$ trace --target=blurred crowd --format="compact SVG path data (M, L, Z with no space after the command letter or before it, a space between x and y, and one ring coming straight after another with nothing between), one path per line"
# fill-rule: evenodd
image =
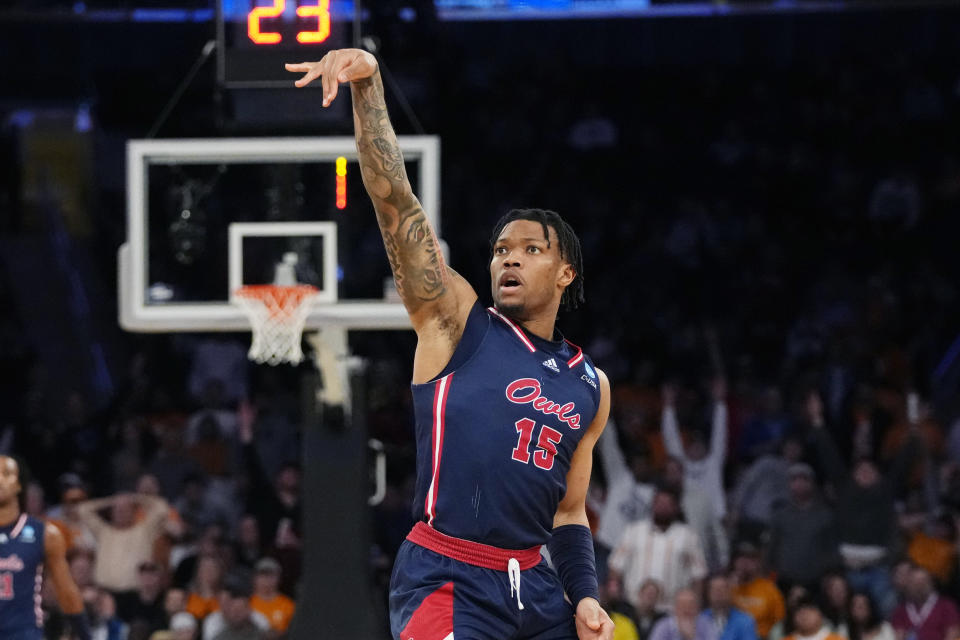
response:
M81 397L74 393L61 422L47 422L41 398L29 398L20 424L4 425L0 447L23 460L22 506L26 512L54 523L65 533L69 568L83 596L96 638L114 640L274 640L285 636L295 610L296 587L301 571L301 476L296 421L285 413L283 394L278 394L262 412L252 402L225 395L244 391L207 375L206 363L218 370L235 353L237 362L245 363L245 352L238 344L213 342L195 345L193 374L198 394L192 411L183 411L152 390L150 377L133 375L134 387L121 394L122 402L105 414L90 413ZM47 638L61 639L65 627L49 587L44 592Z
M958 527L960 508L960 378L951 345L960 324L960 263L954 256L960 206L960 70L955 63L898 56L773 68L650 70L610 57L602 67L566 54L536 56L537 83L523 65L500 65L456 51L432 64L435 77L459 80L408 88L428 128L444 137L444 233L457 269L486 295L489 227L510 206L553 207L572 221L585 247L587 307L561 316L559 329L585 349L613 381L612 418L597 448L590 502L603 599L618 621L618 638L666 640L958 640ZM56 521L68 532L70 565L101 638L274 638L283 636L293 612L301 558L299 369L263 369L247 364L242 336L127 336L128 365L109 403L95 405L82 393L51 389L49 368L20 340L31 310L16 307L7 269L0 262L0 307L16 311L0 315L0 452L15 452L33 476L24 493L27 512ZM388 450L388 494L374 512L370 572L377 589L384 590L393 556L411 525L414 447L409 389L412 336L370 333L351 337L354 351L367 359L367 425ZM49 637L58 639L56 607L50 607ZM563 100L542 88L563 87Z

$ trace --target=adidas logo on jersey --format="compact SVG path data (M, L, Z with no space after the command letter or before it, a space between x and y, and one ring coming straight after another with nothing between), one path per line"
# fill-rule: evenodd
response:
M559 367L556 362L555 358L550 358L542 362L542 365L546 368L554 372L555 373L559 373Z
M5 534L0 534L0 544L3 544L8 542L8 536Z

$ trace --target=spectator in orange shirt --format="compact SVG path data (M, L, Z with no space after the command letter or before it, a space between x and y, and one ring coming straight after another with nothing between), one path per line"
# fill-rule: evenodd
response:
M934 520L930 524L929 533L921 530L914 533L911 537L907 551L907 555L915 564L928 570L937 580L940 585L949 585L953 578L957 561L957 535L956 526L951 516L944 514Z
M279 592L281 565L273 558L266 557L256 562L253 584L253 593L250 603L253 610L262 614L269 621L271 629L282 634L286 632L295 610L294 600Z
M775 624L785 617L785 606L783 597L776 585L772 580L762 574L762 563L759 551L755 546L745 541L737 546L733 564L733 575L736 582L733 599L734 606L746 612L755 620L758 637L762 639L767 637Z
M192 615L200 622L209 614L219 609L219 598L223 574L223 570L220 560L214 555L202 555L198 560L194 578L190 586L185 610Z

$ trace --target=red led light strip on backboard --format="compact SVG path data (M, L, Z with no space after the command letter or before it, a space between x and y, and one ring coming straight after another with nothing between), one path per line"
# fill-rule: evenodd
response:
M347 162L346 158L341 156L336 159L336 208L342 210L346 208L347 200L346 175L347 175Z

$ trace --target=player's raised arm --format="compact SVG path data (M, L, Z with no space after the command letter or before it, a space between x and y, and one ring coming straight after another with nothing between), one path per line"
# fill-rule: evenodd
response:
M463 324L476 296L469 284L446 265L439 242L408 180L400 147L388 116L378 64L373 55L360 49L344 49L329 52L320 62L286 65L289 71L306 73L295 85L302 87L320 77L323 87L323 105L328 106L337 96L339 82L351 82L356 139L363 182L373 203L398 291L407 309L421 342L434 338L457 345Z

